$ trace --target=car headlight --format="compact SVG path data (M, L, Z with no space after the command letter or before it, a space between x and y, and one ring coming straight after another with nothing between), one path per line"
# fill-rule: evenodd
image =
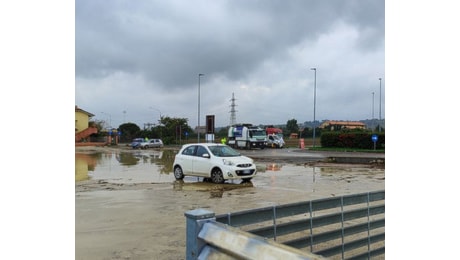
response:
M232 162L232 161L224 159L221 160L223 160L223 164L225 165L229 165L230 166L235 164Z

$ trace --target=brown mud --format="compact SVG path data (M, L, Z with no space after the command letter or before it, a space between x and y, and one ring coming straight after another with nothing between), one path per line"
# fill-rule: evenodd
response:
M91 178L75 181L75 259L185 259L185 212L198 208L208 209L218 214L268 206L385 189L385 167L366 164L333 164L322 161L320 156L307 154L286 156L293 151L285 150L274 150L264 149L267 151L242 151L255 158L259 173L250 183L233 182L216 185L195 177L187 177L182 181L177 181L169 174L162 175L161 181L136 181L121 179L116 180ZM133 153L137 152L127 148L93 147L76 147L76 154L90 154L95 152L116 153L122 152ZM154 154L159 151L151 149L142 153Z

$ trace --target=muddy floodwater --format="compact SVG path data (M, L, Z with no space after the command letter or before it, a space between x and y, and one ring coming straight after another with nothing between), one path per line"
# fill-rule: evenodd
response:
M93 147L94 148L76 148L75 157L75 259L185 259L185 212L197 208L204 208L218 214L268 206L385 189L385 168L371 165L347 165L322 163L306 157L288 161L281 156L289 153L288 149L263 151L272 155L263 160L263 154L255 160L258 174L248 184L237 181L229 181L223 184L204 182L202 178L186 176L183 181L175 181L172 170L172 165L177 149L162 149L136 150Z

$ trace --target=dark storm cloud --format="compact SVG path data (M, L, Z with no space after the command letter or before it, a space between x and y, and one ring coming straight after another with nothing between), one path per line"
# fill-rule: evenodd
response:
M275 57L283 56L287 49L304 41L313 41L321 34L327 31L339 21L352 24L361 32L357 48L372 49L382 44L384 21L384 1L192 1L80 1L76 2L76 77L97 78L106 76L119 71L140 75L153 84L165 88L178 88L186 86L200 72L205 72L208 77L215 75L223 76L231 80L241 80L246 78L265 61Z

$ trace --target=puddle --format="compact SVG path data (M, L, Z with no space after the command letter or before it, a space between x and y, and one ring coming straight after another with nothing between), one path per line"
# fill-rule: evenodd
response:
M205 191L211 193L210 198L217 198L222 197L223 193L237 189L252 188L267 189L276 192L285 190L286 191L304 190L313 192L319 189L331 189L331 195L334 191L330 187L339 187L345 184L344 189L359 188L381 187L385 179L385 169L314 166L306 164L278 163L272 163L264 161L255 161L258 173L250 182L243 182L239 180L230 180L223 184L214 184L200 177L186 176L182 181L178 181L174 178L172 166L175 154L174 150L139 150L141 151L117 152L119 151L75 153L75 182L90 180L107 183L110 187L116 188L120 185L128 185L167 184L172 185L172 189L176 191Z
M104 180L112 182L133 183L169 183L175 179L172 173L172 165L174 160L175 152L171 150L157 151L153 151L119 152L120 153L112 152L75 153L75 181L92 180Z
M207 181L206 181L201 178L186 176L183 180L177 181L177 180L173 182L173 189L176 191L195 191L210 192L210 198L221 198L225 192L237 189L250 188L254 187L253 182L242 182L239 180L231 180L227 183L221 184L217 184Z
M266 164L257 164L257 170L260 174L260 172L273 171L280 171L283 165L284 164L276 163L270 163Z
M289 150L282 150L244 151L250 154L260 153L255 162L259 173L249 182L235 180L220 184L208 183L201 177L186 176L182 181L176 181L172 171L172 165L176 151L165 149L131 150L119 148L90 148L76 150L75 159L75 248L79 259L112 259L116 258L135 259L183 259L183 248L186 236L184 212L200 208L207 209L218 214L284 204L385 189L385 169L366 166L313 164L310 160L301 158L300 153L296 153L296 158L281 155L289 154ZM164 252L173 252L170 257L165 257Z

